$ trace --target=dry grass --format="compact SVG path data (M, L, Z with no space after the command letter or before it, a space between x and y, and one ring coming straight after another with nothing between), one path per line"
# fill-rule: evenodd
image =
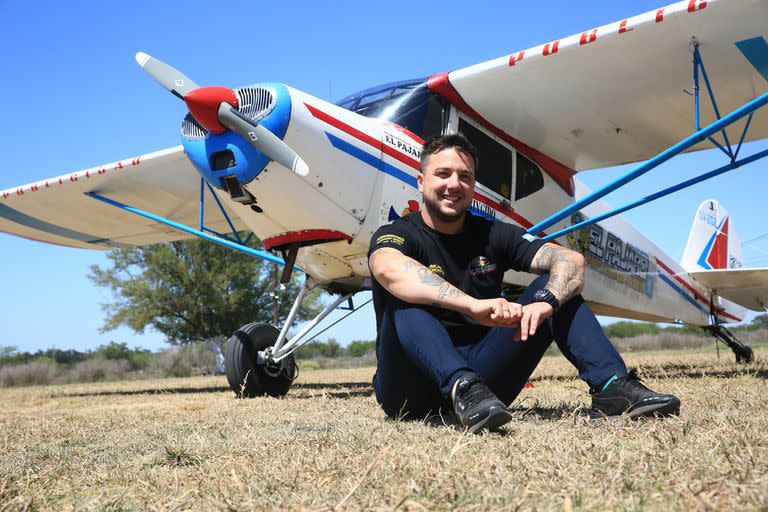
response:
M372 369L305 371L287 397L236 400L223 378L215 377L5 389L0 399L0 510L87 510L330 509L422 510L426 509L501 510L768 509L768 409L765 404L768 346L756 350L758 362L748 367L736 366L730 353L718 360L714 353L676 352L628 354L628 363L640 367L650 386L678 394L684 403L680 418L592 425L585 416L588 397L563 357L546 357L534 378L534 384L514 405L515 418L502 434L468 435L451 427L425 422L387 421L375 402L370 385Z

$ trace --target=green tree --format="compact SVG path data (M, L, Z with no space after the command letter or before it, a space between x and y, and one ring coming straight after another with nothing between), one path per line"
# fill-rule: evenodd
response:
M357 340L350 343L347 347L347 354L352 357L361 357L375 350L375 341L367 341Z
M659 326L653 323L639 322L619 321L604 327L604 332L608 338L624 338L642 335L646 334L651 335L657 334L662 330Z
M754 317L751 322L749 326L754 326L754 328L768 328L768 314L759 314Z
M107 254L112 268L91 267L90 279L98 285L111 288L116 301L101 305L106 314L102 333L123 325L142 333L148 325L165 335L169 344L185 345L199 341L223 340L241 326L254 321L273 323L272 291L276 292L278 303L278 317L281 322L287 315L304 278L303 274L295 271L292 281L283 287L274 288L277 266L246 254L205 241L196 239L148 246L113 249ZM307 295L297 316L298 321L314 317L322 306L318 290Z

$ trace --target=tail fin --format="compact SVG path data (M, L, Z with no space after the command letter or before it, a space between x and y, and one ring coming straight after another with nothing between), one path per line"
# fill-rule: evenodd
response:
M705 270L741 268L743 264L743 259L740 240L724 207L715 200L706 200L699 207L696 213L681 264L683 268L690 272Z

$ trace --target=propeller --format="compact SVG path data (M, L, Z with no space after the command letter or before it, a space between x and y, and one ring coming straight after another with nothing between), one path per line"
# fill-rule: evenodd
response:
M238 109L238 98L233 90L225 87L201 87L182 73L171 66L142 52L137 52L136 57L137 63L162 86L176 96L185 101L192 115L198 123L213 133L220 134L229 129L239 134L254 147L272 160L301 176L307 176L309 172L308 166L294 150L278 137L254 120L242 114Z

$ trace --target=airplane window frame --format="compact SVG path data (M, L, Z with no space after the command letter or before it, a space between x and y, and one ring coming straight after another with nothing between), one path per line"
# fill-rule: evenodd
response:
M508 177L509 195L503 194L499 187L494 188L483 182L479 174L476 177L476 184L480 186L482 190L487 191L500 198L502 204L509 206L512 202L513 191L515 191L516 165L516 157L517 151L507 143L492 133L475 121L459 112L453 106L452 110L457 113L454 119L453 115L449 127L449 131L454 132L460 132L461 123L468 125L493 144L505 150L509 156L509 168ZM478 172L482 167L484 158L482 149L478 147L479 157L479 161ZM472 140L465 132L464 135Z
M523 199L543 189L545 184L544 173L538 164L530 158L516 150L515 165L515 201ZM529 170L535 171L536 181L535 185L529 186L530 181L521 178L521 173L524 171L519 164L521 159L525 161Z

